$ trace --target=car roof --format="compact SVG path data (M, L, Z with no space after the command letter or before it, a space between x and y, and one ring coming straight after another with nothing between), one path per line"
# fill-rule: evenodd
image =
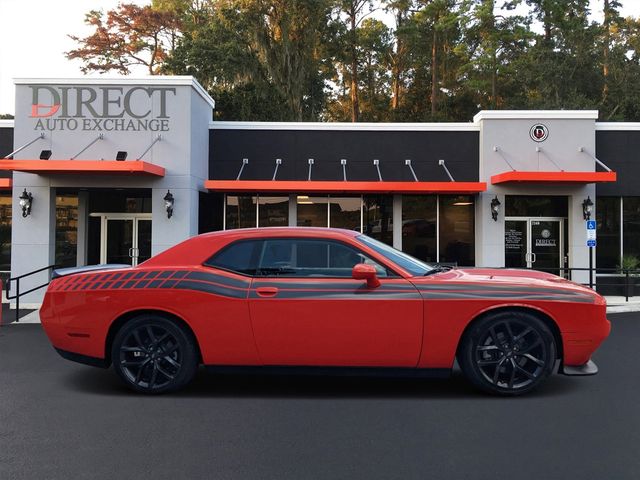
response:
M262 227L258 228L246 228L226 230L206 233L199 236L203 237L226 236L260 237L281 236L287 235L304 237L309 236L319 236L332 238L344 236L354 237L360 235L359 231L338 228L316 227Z

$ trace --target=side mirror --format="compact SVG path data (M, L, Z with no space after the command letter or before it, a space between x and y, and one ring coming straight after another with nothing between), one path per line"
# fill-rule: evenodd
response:
M358 280L367 280L367 288L378 288L381 284L377 276L377 273L375 267L371 265L361 263L354 266L352 272L352 278Z

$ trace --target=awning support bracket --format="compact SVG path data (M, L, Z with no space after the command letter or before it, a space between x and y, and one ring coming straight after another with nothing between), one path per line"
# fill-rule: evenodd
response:
M590 153L583 147L579 147L578 151L585 154L590 157L599 165L607 171L612 173L612 170L600 160Z
M409 167L410 170L415 182L418 182L418 179L414 170L412 167L411 161L410 159L406 159L405 161L405 165Z
M275 161L275 169L273 174L272 181L275 181L276 179L279 166L282 164L282 159L278 158Z
M502 151L498 146L494 146L493 149L494 152L498 153L505 162L510 167L512 171L516 171L516 170L506 157Z
M537 154L543 153L547 159L553 163L561 172L562 172L566 171L560 167L551 157L551 156L546 153L541 147L537 146L535 150Z
M7 159L11 159L13 156L37 141L45 138L45 134L46 133L42 132L36 138L18 148L4 157L2 158Z
M308 181L311 181L312 175L312 167L314 163L314 159L313 158L309 158L308 161L309 168L308 169Z
M451 182L455 182L454 178L453 177L448 169L445 164L445 160L443 159L439 159L438 164L443 167L449 178Z
M142 154L138 156L136 160L140 161L148 151L153 147L155 143L162 140L162 136L163 135L159 134L158 135L153 141Z
M383 181L383 180L380 169L379 163L379 159L374 159L373 162L374 166L376 167L379 180L379 181Z
M249 163L249 159L247 158L243 158L242 160L242 164L238 174L236 180L240 180L241 176L243 172L244 167Z
M104 134L100 133L98 136L74 156L70 157L70 161L75 159L89 148L95 143L98 141L102 140L104 138Z

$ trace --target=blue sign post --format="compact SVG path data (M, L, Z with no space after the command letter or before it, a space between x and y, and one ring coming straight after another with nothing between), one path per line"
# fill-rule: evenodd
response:
M589 249L589 282L590 288L593 288L593 248L596 247L597 242L596 239L596 224L598 223L594 220L586 220L586 244Z

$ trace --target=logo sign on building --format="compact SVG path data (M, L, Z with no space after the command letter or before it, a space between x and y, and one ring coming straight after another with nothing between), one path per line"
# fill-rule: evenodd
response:
M531 127L530 132L530 136L533 141L538 142L543 142L548 138L549 132L548 128L544 124L538 123L540 124L535 124Z
M588 247L595 247L596 245L596 222L597 221L593 220L586 221L587 244Z
M134 86L130 87L110 86L74 86L28 85L31 92L31 107L28 117L34 120L33 129L37 131L53 131L138 132L142 131L165 132L170 131L170 120L167 104L176 94L176 88L161 86Z

